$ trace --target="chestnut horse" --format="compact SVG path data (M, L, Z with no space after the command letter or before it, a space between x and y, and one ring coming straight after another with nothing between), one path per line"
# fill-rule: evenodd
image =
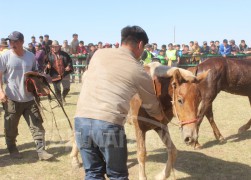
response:
M152 130L156 131L160 138L167 148L168 158L166 165L162 172L157 175L155 179L166 179L170 174L170 172L176 159L176 155L177 151L170 137L167 125L171 120L175 114L180 123L181 128L184 141L188 144L197 138L196 124L197 120L197 108L200 101L200 93L197 84L207 76L208 72L203 73L196 77L191 77L187 71L182 69L170 68L163 66L154 67L154 64L148 64L145 68L148 73L149 71L154 81L155 89L163 111L165 115L165 119L161 122L157 121L150 117L141 105L141 99L136 95L131 101L127 120L133 122L135 129L137 145L137 156L139 164L139 179L146 179L145 167L146 153L145 137L147 131ZM146 69L148 65L150 69Z
M191 71L196 75L197 75L209 69L211 69L206 79L198 84L201 96L202 96L201 107L199 110L197 129L199 132L199 128L204 116L206 116L213 130L215 136L217 140L224 140L224 139L215 123L212 108L212 104L217 95L220 91L224 91L233 94L245 96L248 96L251 105L251 60L247 59L237 59L218 57L216 58L209 58L205 61L197 66L192 68L187 69ZM251 118L246 124L239 128L239 133L240 133L249 129L251 125ZM197 139L195 145L196 149L201 147Z

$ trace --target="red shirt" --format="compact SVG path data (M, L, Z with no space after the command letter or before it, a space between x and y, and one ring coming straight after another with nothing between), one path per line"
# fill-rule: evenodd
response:
M80 47L79 45L77 48L77 53L80 54L78 53L83 54L87 54L87 50L86 50L85 46Z

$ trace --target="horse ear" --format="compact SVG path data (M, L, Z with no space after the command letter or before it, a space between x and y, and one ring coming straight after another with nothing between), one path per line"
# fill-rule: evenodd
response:
M176 87L175 88L179 85L184 81L184 79L181 74L179 70L180 69L176 69L173 73L173 80L172 85Z
M210 69L206 71L205 71L202 73L198 75L197 74L196 81L196 82L200 82L205 79L206 79L210 71Z

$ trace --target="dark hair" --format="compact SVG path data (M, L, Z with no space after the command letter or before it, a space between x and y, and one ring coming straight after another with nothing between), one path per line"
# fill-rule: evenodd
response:
M186 45L183 47L190 48L188 47L190 46Z
M194 41L190 41L190 43L194 44Z
M43 36L40 36L38 37L43 39Z
M77 36L79 35L75 33L72 35L72 37Z
M180 44L175 45L178 47L181 47Z
M164 44L160 47L165 48L166 48L166 45Z
M127 26L121 30L121 42L126 43L137 43L141 41L143 41L143 45L147 44L149 40L147 35L146 33L141 27L137 26Z

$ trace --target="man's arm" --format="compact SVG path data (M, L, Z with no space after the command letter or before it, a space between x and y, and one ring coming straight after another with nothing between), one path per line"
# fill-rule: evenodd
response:
M153 82L150 76L142 69L135 78L137 78L136 81L136 87L139 95L142 100L142 105L143 107L151 117L153 117L158 120L160 121L163 120L163 115L160 106L159 102L155 94L154 85L153 87Z
M0 70L0 102L5 103L7 101L7 97L3 89L3 87L2 76L3 78L2 74L3 74Z

